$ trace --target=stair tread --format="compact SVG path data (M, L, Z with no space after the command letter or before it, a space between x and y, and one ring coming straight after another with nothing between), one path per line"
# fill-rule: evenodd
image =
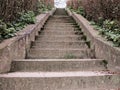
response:
M79 62L91 61L89 62L94 61L103 61L103 59L16 59L12 61L18 62L22 61L20 62L29 61L27 62L32 61L34 62L35 61L43 62L44 60L45 62L48 61L52 62L56 61L60 62L58 61L62 62L60 61L69 62L77 62L81 61Z
M70 35L53 35L53 37L79 37L84 35L78 35L72 34ZM40 35L40 37L43 36L50 36L48 35ZM38 35L38 37L39 37L39 36Z
M43 41L41 42L41 40L36 40L35 43L40 43L38 42L42 43L48 43L46 42L51 43L85 43L89 41L78 41L80 40L74 41L66 41L68 40L64 41Z
M86 50L90 50L92 49L80 48L68 48L70 49L66 48L67 49L59 48L37 48L37 50L57 50L61 51L72 50L79 51L84 50L82 51ZM33 48L31 48L31 50L36 50Z
M102 59L17 59L13 61L12 64L11 71L22 71L20 72L27 71L31 72L36 71L49 71L51 72L60 71L58 72L65 71L63 72L68 71L86 71L93 70L91 71L98 70L107 70L107 69L104 64Z
M13 72L5 74L0 74L0 77L7 77L5 78L10 77L35 77L33 78L42 77L44 78L45 77L50 77L48 78L52 77L50 78L55 77L88 77L97 76L95 77L100 76L109 76L116 75L120 76L116 73L117 74L113 73L115 74L111 73L107 72L109 71L72 71L74 72L70 71L72 72Z

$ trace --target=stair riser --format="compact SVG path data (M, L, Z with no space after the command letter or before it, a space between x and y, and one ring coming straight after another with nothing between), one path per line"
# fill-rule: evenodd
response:
M56 18L57 20L57 18L60 19L66 18L71 19L71 17L69 16L59 16L61 15L57 16L55 15L50 18L52 19Z
M31 50L28 55L29 58L36 59L69 59L73 58L71 59L75 58L73 59L78 58L82 59L85 58L91 58L92 56L91 57L91 52L87 50L60 50L62 49L56 50L47 50L35 49L31 49Z
M60 25L64 25L62 24L67 25L76 25L78 24L69 22L67 23L61 22L61 23L58 24ZM57 23L53 22L52 23L48 21L48 22L45 23L48 24L52 24L50 25L55 24Z
M75 30L76 28L77 27L68 27L64 26L58 27L52 26L54 27L48 26L50 27L44 27L44 29L57 29L55 30L59 29L66 30L67 29L69 29L72 30L70 29ZM77 28L77 29L78 29L79 28Z
M64 21L60 20L56 20L55 22L55 20L52 20L48 22L55 23L59 23L57 24L62 23L74 23L74 21L69 21L71 20L67 21L69 20L65 21L64 19Z
M52 21L52 24L51 21L48 20L45 25L77 25L77 23L73 22L66 22L68 21L64 22L62 22L60 21L61 22L56 21L58 22Z
M79 90L87 88L112 88L110 87L114 88L118 88L120 84L119 82L116 82L115 78L119 78L117 76L94 76L92 77L62 77L54 78L56 77L50 78L35 78L37 77L33 78L29 77L19 78L15 77L17 78L2 78L2 79L0 78L1 83L0 90L74 90L78 89ZM108 78L110 77L110 79Z
M70 18L62 17L57 18L59 17L55 18L49 18L49 20L73 20L73 19L69 17Z
M51 36L56 35L74 35L76 33L74 32L75 33L68 32L70 33L64 32L43 32L39 35L53 35ZM81 35L83 34L82 32Z
M55 15L50 17L53 18L71 18L71 16L65 15L57 15L53 14Z
M66 17L52 17L48 19L50 20L75 20L71 17L68 17L64 16Z
M75 21L73 19L69 18L53 18L55 19L52 18L48 20L51 21Z
M45 27L71 27L72 28L72 27L75 27L75 25L65 25L65 24L64 25L60 25L56 23L56 24L52 24L52 25L45 25ZM76 26L77 26L77 25Z
M77 42L81 40L83 40L82 36L67 36L61 35L55 36L57 35L53 36L55 35L41 35L43 36L39 36L35 39L37 39L37 41L42 41L40 42L44 41L48 41L61 42Z
M51 31L59 32L75 32L82 31L76 28L69 28L65 29L59 28L55 29L57 28L51 28L53 27L47 28L45 27L43 31L49 31L53 32ZM74 34L75 33L73 33L73 34Z
M44 26L48 27L52 26L53 27L74 27L78 25L74 25L70 24L72 25L64 24L47 24Z
M35 44L34 42L32 48L88 48L88 46L84 43L86 42L37 42L36 40Z
M44 71L44 72L48 71L51 72L49 71L55 72L55 71L59 72L63 71L61 72L65 71L63 72L68 71L84 71L95 70L99 70L97 71L102 70L106 70L106 68L103 63L102 61L95 61L97 60L93 61L31 61L27 60L29 61L25 60L27 61L15 61L12 63L12 67L11 71L22 71L31 72L40 71Z
M43 30L41 33L66 33L66 36L68 34L72 34L73 35L78 32L83 32L79 30L78 31L76 30L77 31L73 30L54 30L50 29L52 30L48 29Z

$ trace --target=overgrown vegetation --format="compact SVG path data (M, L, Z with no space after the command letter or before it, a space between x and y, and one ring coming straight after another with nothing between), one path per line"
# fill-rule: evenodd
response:
M105 68L108 69L108 61L106 60L101 60L103 61L99 64L104 65Z
M47 6L42 0L40 3L39 1L36 5L36 9L35 14L37 15L44 12L48 11L52 9L52 4L51 6L48 2Z
M75 55L71 54L67 54L63 57L66 59L76 59L77 57Z
M1 40L6 39L12 37L16 35L15 33L18 31L22 30L26 25L30 24L34 24L35 22L35 15L33 11L27 11L29 12L25 12L19 13L20 18L19 18L15 21L7 23L6 23L1 20L0 21L0 41L3 41Z
M70 10L76 12L78 14L80 14L85 17L86 15L83 7L79 6L81 7L79 7L76 9L72 8L74 7L69 7Z
M96 23L92 21L91 23L95 28L96 29L98 30L100 35L101 35L109 41L112 41L114 46L119 47L120 47L120 27L118 23L118 21L112 20L107 20L103 21L102 25L98 24L100 23Z
M0 9L1 7L0 12L0 42L5 39L15 36L17 31L19 31L23 29L26 25L30 24L34 24L35 22L35 16L41 13L46 11L51 10L52 6L48 0L47 1L47 2L44 0L11 0L13 1L9 0L3 0L1 1L0 2Z
M90 21L91 21L91 24L94 25L95 29L97 29L99 31L100 35L101 35L107 39L108 41L112 41L114 45L115 46L120 47L120 0L74 0L76 1L72 0L68 2L68 5L71 10L77 12L77 13L82 15Z

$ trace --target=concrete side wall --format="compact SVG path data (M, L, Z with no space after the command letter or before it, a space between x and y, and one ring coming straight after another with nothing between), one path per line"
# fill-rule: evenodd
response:
M11 64L12 60L17 59L23 59L27 56L26 55L30 48L31 44L31 42L35 40L35 36L39 35L38 34L38 31L40 31L46 21L49 17L51 15L54 13L55 9L53 9L53 10L45 14L40 14L40 15L36 17L37 21L36 24L29 25L27 26L22 30L17 33L17 36L14 37L3 41L4 42L0 43L0 73L4 73L9 71L11 67Z
M120 65L120 48L114 47L113 48L113 44L110 42L109 42L105 39L100 36L97 30L94 29L93 26L90 25L89 21L88 21L83 17L82 16L77 14L73 12L72 11L72 15L71 13L68 9L67 11L69 14L70 15L71 15L80 26L87 37L87 39L91 41L91 48L93 48L95 50L96 58L100 58L108 61L108 65L109 69L114 70L116 70L116 67Z

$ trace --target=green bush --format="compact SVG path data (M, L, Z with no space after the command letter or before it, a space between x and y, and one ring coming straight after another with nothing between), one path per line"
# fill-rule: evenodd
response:
M95 29L97 29L99 32L99 34L106 38L108 41L112 41L114 45L115 46L120 47L120 27L117 21L113 20L105 20L103 23L103 25L99 26L100 25L92 21L91 24L94 25Z
M24 13L26 12L23 12L19 14L20 16L21 17L17 19L17 20L10 23L4 23L1 19L0 22L0 41L1 41L8 38L12 37L16 35L15 33L18 31L23 29L26 25L30 24L34 24L36 20L35 17L35 15L33 11L27 11L29 12Z
M76 13L80 14L85 17L86 15L83 7L79 7L76 12Z
M0 20L0 40L1 42L4 38L5 39L15 36L15 34L14 34L16 31L14 27L12 27L8 28L7 25L8 24L6 24Z
M48 11L52 9L52 6L50 4L46 5L46 4L42 2L38 2L36 6L37 8L35 12L36 16L37 15L46 11Z
M24 22L26 24L34 24L35 22L35 15L33 11L29 11L25 13L24 12L20 13L20 19L19 17L18 22L22 22L23 23Z

